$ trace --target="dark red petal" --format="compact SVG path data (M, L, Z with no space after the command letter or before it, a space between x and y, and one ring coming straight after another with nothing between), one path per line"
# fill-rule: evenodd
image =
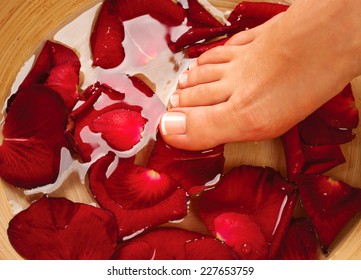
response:
M120 237L126 237L143 230L169 221L182 219L187 213L187 199L185 191L164 174L160 174L148 169L136 166L126 166L111 154L109 154L92 165L90 173L90 188L99 204L104 208L114 213L118 221L119 231ZM144 201L144 197L150 199L149 201Z
M298 185L302 203L308 216L310 217L320 239L324 251L326 251L338 234L350 220L353 217L361 210L361 190L357 188L354 188L341 181L330 178L326 176L316 175L305 175L298 177L297 182Z
M115 1L111 0L105 0L103 3L92 32L90 40L91 48L93 59L93 65L107 69L116 67L125 59L125 52L122 44L125 35L123 23L119 17Z
M207 187L206 185L223 172L224 163L223 146L219 146L211 150L195 152L182 150L168 146L160 136L158 136L156 144L148 162L148 168L163 172L180 182L190 195L196 194Z
M345 159L339 146L337 145L333 145L311 146L303 143L298 126L295 126L281 137L285 154L287 170L287 175L289 180L294 181L296 176L299 174L321 174L331 169L336 166L345 162Z
M109 146L119 151L124 151L129 150L135 146L141 140L144 129L145 124L147 121L139 112L126 109L117 109L110 111L106 112L100 115L96 119L95 118L90 126L91 130L97 133L101 133L103 139L106 140Z
M231 260L238 259L235 253L223 243L212 237L205 237L197 239L185 243L185 247L186 255L187 259L192 260Z
M310 220L306 218L293 219L288 229L282 244L280 251L280 259L287 260L312 260L316 259L317 250L318 246L318 241L312 224Z
M6 115L3 131L4 138L0 150L0 171L1 177L10 183L18 187L27 188L32 188L54 182L58 175L60 162L60 153L62 148L68 146L64 133L68 111L63 102L56 92L44 86L38 85L24 87L18 93L12 104L7 116Z
M244 27L252 28L263 23L271 18L276 15L287 10L289 6L281 4L264 2L249 2L245 1L239 3L234 9L230 15L227 20L232 24L242 24L246 26Z
M87 100L83 104L73 111L69 117L68 129L67 134L72 140L74 147L80 155L83 161L87 162L91 161L91 155L94 150L100 146L99 142L93 138L93 133L100 132L106 133L101 138L111 142L107 144L115 148L119 147L123 150L129 146L133 146L135 143L134 133L138 132L136 127L133 128L131 122L127 123L123 123L123 126L119 126L117 131L111 132L118 119L112 119L113 123L108 123L106 128L98 125L103 121L109 120L112 116L113 111L116 118L117 112L127 112L125 115L129 116L135 112L139 116L135 119L140 121L141 124L144 120L140 115L142 108L138 106L131 106L123 102L125 95L103 84L96 83L95 85L89 87L86 91ZM121 128L124 128L123 132L128 132L127 128L133 130L132 139L128 139L128 135L120 133ZM105 155L108 151L103 151Z
M188 15L187 15L189 22L190 20L190 25L199 24L204 26L215 27L221 27L222 25L202 4L197 1L199 0L188 0Z
M328 145L334 145L341 144L349 142L354 139L355 135L351 129L341 128L336 128L329 125L322 121L316 114L313 114L307 118L298 125L302 143L313 146Z
M165 260L208 259L235 259L233 252L221 243L212 237L207 236L194 232L177 228L159 228L141 235L129 241L124 242L119 250L114 257L115 259L132 260L148 260L152 259L157 260Z
M209 43L195 44L191 46L187 49L187 53L189 58L194 58L198 57L203 53L215 47L224 45L229 39L230 38L225 38Z
M73 108L78 99L78 93L77 89L79 81L79 73L75 72L72 65L68 62L57 66L55 66L51 69L50 74L47 80L44 84L48 87L59 93L64 101L65 105L69 108Z
M143 93L148 97L152 97L155 93L146 83L136 76L128 76L132 83L134 87L138 89L139 91Z
M74 105L78 98L77 88L79 81L80 62L76 53L67 47L55 42L47 41L41 51L34 64L34 65L20 86L19 89L35 84L43 84L47 85L58 93L63 99L70 110Z
M355 102L350 85L347 85L339 94L322 106L307 118L287 132L281 137L284 148L289 179L293 181L298 174L321 174L346 161L339 145L351 141L355 136L352 129L356 127L359 121L357 108L355 106Z
M84 204L78 203L74 203L64 198L50 198L45 196L29 206L30 207L16 215L9 223L8 232L8 236L11 244L20 255L27 259L54 259L63 260L80 259L84 260L97 259L109 259L115 251L117 240L117 228L115 219L113 215L107 211Z
M345 128L349 129L356 128L359 122L359 113L357 108L355 105L355 99L352 92L352 88L350 82L341 92L318 109L315 113L318 117L330 126L340 129L341 128Z
M283 179L280 175L271 168L267 168L248 166L241 166L232 170L223 177L214 189L208 191L203 193L200 199L199 210L201 217L213 235L217 235L214 222L218 216L228 212L232 212L247 215L258 225L266 241L270 246L268 257L273 258L277 252L286 229L291 218L296 198L295 187Z
M117 6L119 17L124 21L128 20L144 15L148 15L148 14L162 23L167 25L172 26L180 25L183 21L185 17L185 12L182 7L176 4L171 0L116 0L115 2Z
M237 26L235 26L231 25L233 26L211 27L198 27L192 28L187 31L179 37L176 41L174 46L176 50L180 50L185 47L190 46L202 40L208 40L216 38L222 36L227 35L231 35L240 31L242 30Z
M249 215L241 214L233 212L226 212L216 217L214 221L214 230L218 239L224 242L235 252L240 259L264 259L268 257L269 246L266 241L261 229L257 223L253 221Z

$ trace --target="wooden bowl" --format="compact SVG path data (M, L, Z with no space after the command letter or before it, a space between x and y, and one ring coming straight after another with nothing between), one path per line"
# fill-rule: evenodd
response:
M86 10L100 2L99 0L13 0L0 2L0 79L1 83L0 94L0 106L3 107L6 99L9 94L17 74L26 61L34 54L46 39L51 39L57 30ZM255 143L241 143L227 144L225 153L226 157L226 169L242 164L269 166L285 174L285 162L281 143L279 139ZM11 202L14 201L24 207L34 200L34 196L25 197L22 190L17 189L0 179L0 259L22 259L11 246L7 237L7 228L9 220L13 217ZM331 246L329 255L325 256L320 253L319 258L336 259L361 259L361 215L357 215L346 227ZM361 187L361 141L359 135L352 142L341 146L347 160L345 164L333 169L328 175L338 178L355 187ZM78 177L74 175L67 179L62 188L51 195L58 196L65 196L74 201L84 202L88 203L93 201L91 194L81 184ZM182 227L203 232L204 230L196 216L191 213L180 226ZM237 0L211 0L210 2L223 11L231 10L237 4ZM357 78L351 81L356 99L356 105L361 109L361 78ZM355 132L361 136L361 126Z

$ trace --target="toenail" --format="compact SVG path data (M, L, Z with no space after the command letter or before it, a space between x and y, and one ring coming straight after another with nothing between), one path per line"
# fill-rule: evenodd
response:
M168 112L163 115L161 120L160 125L161 130L164 135L181 135L186 133L186 116L184 113L180 112Z
M187 84L188 80L188 75L187 73L183 73L179 78L179 83L184 86Z
M170 103L172 107L178 107L179 105L179 94L173 94L170 99Z
M196 59L192 61L189 65L188 69L190 70L198 66L197 61L197 59Z

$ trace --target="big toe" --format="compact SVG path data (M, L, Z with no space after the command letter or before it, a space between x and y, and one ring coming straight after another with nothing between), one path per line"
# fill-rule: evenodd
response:
M203 150L215 147L221 144L241 140L239 132L237 128L238 123L234 119L231 108L228 108L228 102L211 106L205 106L190 108L180 108L166 112L162 117L160 124L160 131L165 141L170 145L179 149L192 150Z

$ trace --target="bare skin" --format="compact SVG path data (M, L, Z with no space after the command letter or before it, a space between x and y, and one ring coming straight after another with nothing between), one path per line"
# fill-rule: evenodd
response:
M361 0L296 0L288 10L256 28L237 34L230 39L225 46L215 48L201 55L187 72L180 78L179 88L172 97L173 108L163 116L160 127L161 132L166 142L174 147L191 150L207 149L223 143L262 140L278 137L310 114L328 100L340 92L345 85L361 72Z

